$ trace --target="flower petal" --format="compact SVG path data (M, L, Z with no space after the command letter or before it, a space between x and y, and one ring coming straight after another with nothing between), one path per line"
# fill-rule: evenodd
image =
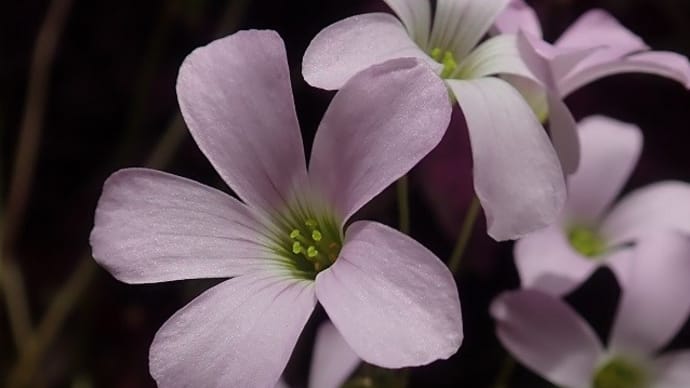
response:
M458 66L459 75L452 78L465 79L474 79L497 74L506 74L515 75L530 79L536 79L521 59L517 44L515 35L500 35L491 38L482 43L465 58Z
M549 130L553 145L558 155L563 171L567 174L572 174L578 169L580 162L580 143L578 138L577 127L575 120L570 111L561 98L551 91L546 93L546 97L548 109Z
M644 73L656 75L674 80L682 84L686 89L690 89L690 63L686 57L677 53L660 51L650 51L627 56L619 59L610 59L606 52L596 53L581 63L559 82L561 94L565 96L585 85L601 78L612 75L626 73Z
M315 137L309 169L310 178L345 220L372 198L412 168L439 143L448 125L451 114L451 108L446 87L431 69L419 60L404 58L389 61L383 64L371 67L359 73L336 94L323 118Z
M499 296L491 305L491 314L497 322L497 335L502 344L522 363L556 385L571 387L589 387L593 373L599 359L603 354L602 346L596 335L585 321L563 301L535 290L524 289L519 291L507 292Z
M455 95L467 122L472 148L475 190L486 214L489 234L496 240L515 239L553 223L562 209L566 192L563 174L558 158L548 137L532 111L519 93L506 82L497 78L484 78L470 81L446 80Z
M506 34L517 34L518 31L522 30L538 38L542 38L541 26L535 11L527 4L522 0L511 0L507 6L498 16L496 20L495 25L499 33Z
M563 48L568 47L579 48L601 46L608 46L607 49L615 50L621 55L649 49L643 40L620 24L614 17L605 11L600 9L594 9L585 13L576 20L560 37L556 42L555 45Z
M624 278L628 284L621 284L622 292L618 310L609 341L610 348L638 352L642 354L650 354L656 351L673 337L685 321L690 311L690 283L687 278L690 271L690 237L677 233L664 231L647 235L638 242L632 262L628 267L630 272Z
M317 332L312 359L309 378L309 387L314 388L337 388L342 386L346 380L355 370L361 361L347 343L333 324L328 321L321 325Z
M349 79L359 72L373 65L382 63L390 59L407 57L420 58L429 64L436 72L440 72L442 66L426 55L408 35L402 24L393 15L382 13L371 13L346 18L327 27L316 35L307 48L303 58L302 71L305 81L311 85L322 89L333 90L341 88Z
M690 234L690 184L677 181L662 181L633 191L617 204L603 222L601 230L612 244L619 244L629 242L639 238L654 230L665 229L677 230Z
M293 102L285 48L279 35L272 31L253 31L239 32L211 43L195 50L185 59L180 69L177 82L177 92L181 111L194 139L221 176L243 201L263 209L270 209L284 203L295 185L304 184L306 171L302 141Z
M226 281L206 291L170 318L158 331L151 346L149 359L151 374L160 387L274 387L287 363L297 340L316 303L312 282L272 277L248 275Z
M690 386L690 351L679 351L663 355L655 360L656 379L654 382L654 388L677 388Z
M521 287L526 288L534 288L555 296L560 296L570 293L586 280L599 266L598 261L583 256L573 249L567 238L566 233L561 225L553 225L530 234L516 242L514 250L515 262L521 281Z
M96 210L95 223L90 239L95 260L119 280L130 283L148 283L192 278L227 277L239 275L272 265L270 255L262 245L262 227L246 206L224 193L190 180L154 170L142 169L125 169L114 173L106 182Z
M579 141L581 145L581 161L577 172L568 178L568 198L566 204L566 217L571 222L593 226L597 225L603 212L607 210L626 182L638 160L642 147L642 133L638 127L602 116L591 116L581 121L578 128Z
M409 0L383 0L396 14L401 20L406 27L409 35L412 36L417 45L421 47L426 47L429 38L431 21L431 9L429 1Z
M387 368L394 368L423 365L438 359L446 359L457 351L462 341L462 322L460 306L456 285L449 270L436 256L411 238L382 224L360 221L352 224L347 231L345 243L338 259L333 266L317 275L316 282L316 295L334 324L352 348L364 361Z
M486 34L498 15L506 6L509 0L437 0L434 24L432 28L431 48L438 47L444 50L449 50L453 52L456 58L460 59L465 57L477 44L480 40Z

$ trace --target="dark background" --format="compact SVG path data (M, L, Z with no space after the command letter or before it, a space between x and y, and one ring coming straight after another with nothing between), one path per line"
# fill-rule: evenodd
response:
M332 94L309 87L301 78L300 61L309 41L319 30L344 17L386 8L382 1L155 0L74 1L59 43L49 85L34 182L13 252L24 278L33 325L37 325L88 249L88 238L101 185L109 174L122 167L143 165L178 111L174 89L177 69L187 53L221 35L245 28L276 29L286 42L298 114L308 148L313 134ZM155 387L148 373L148 347L157 329L170 315L215 281L185 281L152 285L125 285L98 268L78 292L74 307L52 337L33 374L32 385L51 387ZM690 93L672 81L645 75L626 75L607 78L577 92L567 100L577 118L600 113L641 126L646 140L641 160L626 190L663 179L690 180L690 108ZM519 283L511 260L511 243L495 243L485 236L483 225L477 227L458 281L465 324L465 342L454 358L410 371L410 387L446 386L488 387L493 384L505 354L495 338L487 307L494 295ZM0 17L0 132L2 163L2 194L5 201L26 94L33 45L50 1L28 0L4 4ZM670 50L690 55L690 0L542 0L530 2L538 10L547 39L553 41L579 14L593 7L605 8L657 50ZM412 175L412 235L443 258L449 255L467 203L437 203L439 195L420 189L417 170ZM619 293L613 277L603 269L569 298L605 339ZM182 133L182 143L165 170L227 190L188 135ZM314 331L324 314L319 310L308 325L285 373L292 386L305 386ZM5 380L19 355L10 333L4 304L0 308L0 379ZM396 226L394 193L389 189L364 210L361 215ZM510 387L549 386L521 367L515 368ZM690 335L686 329L670 346L690 346ZM433 213L442 207L454 218L443 220ZM470 166L457 166L468 174ZM459 144L458 152L468 152Z

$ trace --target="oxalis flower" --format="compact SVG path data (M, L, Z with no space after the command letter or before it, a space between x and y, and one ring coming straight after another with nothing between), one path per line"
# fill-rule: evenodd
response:
M676 351L659 355L658 351L680 330L690 311L690 282L686 281L690 269L690 243L686 236L667 232L648 235L640 243L635 253L637 258L629 269L628 275L631 286L623 290L611 333L605 347L584 319L562 300L536 290L527 289L504 293L492 303L491 312L497 322L496 333L501 342L516 359L560 388L678 388L690 386L690 350Z
M536 288L554 295L562 295L568 293L580 285L600 266L608 266L613 270L622 286L627 288L625 273L633 260L631 249L638 240L653 231L670 229L690 234L690 184L677 181L663 181L640 188L627 195L617 203L613 203L632 171L639 157L642 146L642 133L637 127L600 116L595 116L583 120L578 129L579 141L582 146L582 158L578 171L568 178L568 199L558 222L549 227L533 233L518 241L514 247L515 262L524 288Z
M433 19L430 2L425 0L385 0L400 19L388 14L376 13L353 16L327 27L314 38L303 57L303 76L309 84L326 89L338 89L353 75L370 66L393 58L408 57L420 58L430 65L445 82L461 110L469 132L473 161L474 188L486 214L489 234L496 240L514 239L552 223L560 211L565 199L564 174L555 150L534 112L516 89L504 79L496 76L510 77L511 82L531 84L540 82L527 68L520 57L515 36L511 34L495 36L478 45L509 0L437 0ZM575 125L565 105L554 111L554 120L563 125Z
M285 49L279 35L270 31L242 31L191 52L180 68L176 90L184 119L200 149L241 201L208 187L177 176L147 169L128 169L117 172L106 181L97 209L91 239L94 258L118 279L132 284L210 277L232 277L206 291L168 320L156 334L150 352L150 372L160 386L274 387L305 324L318 300L351 348L366 362L392 368L424 364L455 354L462 340L462 322L457 289L450 272L436 256L412 239L384 225L363 220L344 227L353 213L412 167L440 141L451 114L445 87L428 67L413 59L392 61L370 69L353 78L335 95L317 131L307 172L302 142L293 103Z
M624 73L643 73L659 75L679 82L686 88L690 88L690 64L687 58L679 54L665 51L652 51L644 41L619 23L616 19L605 11L598 9L588 11L579 18L552 44L543 41L541 27L534 11L522 0L512 0L496 20L496 30L505 34L517 34L517 44L521 55L530 70L540 81L539 85L523 83L519 88L543 121L548 117L551 122L552 139L567 172L575 171L578 164L579 150L574 127L567 121L565 126L560 121L565 117L562 113L563 105L561 99L583 86L606 76Z

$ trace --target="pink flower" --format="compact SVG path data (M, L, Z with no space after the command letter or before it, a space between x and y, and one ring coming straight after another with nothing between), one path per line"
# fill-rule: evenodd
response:
M231 278L206 291L170 318L156 334L150 352L150 371L160 386L274 387L318 299L353 352L368 362L387 367L420 365L455 354L462 341L462 322L457 289L450 272L436 256L412 239L380 223L360 221L343 228L354 212L411 168L440 141L451 114L446 89L429 68L413 59L391 61L358 74L336 94L322 121L314 141L308 171L293 101L285 49L279 35L270 31L244 31L216 41L191 53L180 68L177 91L182 114L197 144L240 201L221 192L186 179L154 170L125 169L107 179L96 213L91 239L94 258L118 279L132 284L208 277Z
M570 292L582 283L600 266L607 265L611 267L623 287L627 287L625 273L632 262L630 246L652 231L669 229L690 233L690 185L682 182L670 181L659 182L633 191L617 203L613 203L636 164L642 147L642 133L637 127L607 118L594 116L582 121L578 129L579 141L582 146L582 159L578 171L568 178L568 200L559 221L551 226L527 236L516 243L514 251L517 268L524 288L536 288L554 295L562 295Z
M690 239L677 233L654 233L642 239L635 253L636 259L628 272L630 287L623 290L608 344L604 346L585 320L562 300L539 291L526 289L502 294L492 303L491 312L497 322L497 335L503 345L522 363L554 384L567 388L632 387L677 388L690 386L690 351L678 351L658 356L657 351L668 342L682 326L690 311L690 284L687 280L690 272Z
M496 29L502 33L517 34L519 50L528 67L546 87L547 91L529 84L521 85L520 90L542 119L550 116L552 139L566 171L573 172L578 165L579 151L575 132L568 115L563 115L563 104L561 99L588 83L609 75L634 72L654 74L675 80L690 89L690 64L686 57L673 52L653 51L637 36L623 26L607 12L597 9L588 11L570 26L553 45L542 40L541 27L534 11L522 0L511 0L510 5L496 18Z
M315 37L306 51L303 61L303 75L309 84L326 89L338 89L351 77L361 70L393 58L408 57L420 58L430 65L445 82L461 110L469 132L473 158L474 188L487 216L488 233L496 240L514 239L553 223L565 200L564 175L556 152L537 117L515 87L506 81L525 83L537 82L520 57L514 35L499 35L479 43L509 0L437 0L433 19L431 15L431 2L424 0L385 0L400 20L389 14L373 13L354 16L338 22L326 28ZM559 118L562 123L575 123L563 104Z

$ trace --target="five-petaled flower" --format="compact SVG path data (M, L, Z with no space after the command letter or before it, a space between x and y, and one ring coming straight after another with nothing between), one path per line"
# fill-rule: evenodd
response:
M539 289L550 294L559 295L568 293L580 285L600 266L607 265L613 270L622 286L628 288L625 274L635 257L631 251L637 241L648 233L660 230L673 230L690 235L690 184L678 181L663 181L635 190L615 204L613 202L631 173L639 157L642 145L642 135L639 128L604 117L595 116L583 120L578 129L579 140L582 146L582 157L579 170L568 178L568 198L559 221L553 225L524 237L516 243L514 251L516 264L523 287Z
M445 82L458 104L466 121L472 148L474 187L486 215L489 235L498 240L514 239L553 223L565 202L564 174L559 157L536 115L513 84L541 84L521 59L514 34L498 35L478 44L489 30L498 14L505 8L509 0L437 0L432 22L431 2L426 0L385 0L402 22L389 14L375 13L353 16L327 27L314 38L304 55L303 72L306 81L315 86L327 89L338 89L352 76L363 69L392 58L409 57L421 58L432 67ZM574 125L574 120L561 100L554 113L554 120L561 126Z
M106 182L96 212L91 239L94 258L117 278L131 284L194 278L231 278L206 291L169 319L157 333L150 350L150 371L160 386L273 387L279 377L306 322L318 301L354 352L366 362L391 368L420 365L455 354L462 341L462 320L457 289L451 273L437 257L413 239L379 223L360 221L344 226L353 213L406 172L439 143L451 115L446 88L429 67L415 59L393 60L358 74L335 95L316 133L308 171L292 96L285 49L278 34L268 31L242 31L193 51L182 64L176 88L182 113L196 143L241 201L199 183L154 170L129 169L116 172Z
M526 289L503 293L492 303L491 312L497 322L496 333L501 342L516 359L554 384L568 388L608 388L612 387L639 388L677 388L690 386L690 351L686 350L657 355L658 351L680 330L690 311L690 282L686 281L690 269L690 241L686 235L665 231L646 235L640 242L633 265L629 267L626 275L630 286L622 291L612 330L606 348L586 321L563 301L554 296L532 289Z

